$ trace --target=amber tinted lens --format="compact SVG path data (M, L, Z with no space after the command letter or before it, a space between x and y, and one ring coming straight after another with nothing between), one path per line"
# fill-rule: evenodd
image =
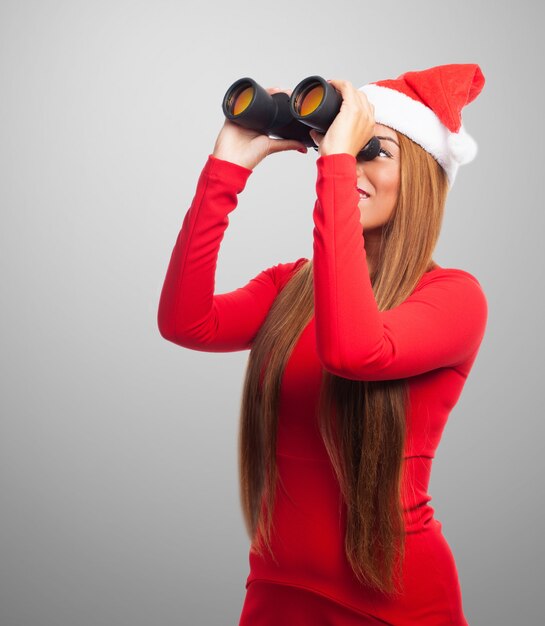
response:
M299 109L299 113L301 116L305 116L315 111L322 101L324 94L324 89L322 85L317 85L305 93L301 102Z
M252 86L250 86L240 91L234 98L234 101L232 107L232 112L235 116L241 113L248 107L252 100L254 90Z

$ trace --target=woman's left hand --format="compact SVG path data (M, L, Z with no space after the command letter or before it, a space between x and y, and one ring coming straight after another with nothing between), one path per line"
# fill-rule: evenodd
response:
M310 136L318 146L320 156L338 153L349 153L355 157L370 140L374 135L374 106L368 101L367 97L363 92L358 90L348 80L327 80L340 93L343 99L339 112L325 134L318 133L314 129L310 131Z

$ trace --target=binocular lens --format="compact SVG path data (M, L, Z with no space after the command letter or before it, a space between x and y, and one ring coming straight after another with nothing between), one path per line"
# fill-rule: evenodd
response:
M299 115L304 116L311 114L316 110L321 103L324 97L324 89L322 85L318 84L305 92L299 100L296 105Z
M237 93L232 96L230 104L232 104L231 109L233 115L238 115L244 111L248 107L252 100L254 92L252 85L243 89Z

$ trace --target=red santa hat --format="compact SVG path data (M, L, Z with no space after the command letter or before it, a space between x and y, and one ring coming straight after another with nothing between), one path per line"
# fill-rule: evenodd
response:
M375 122L388 126L404 134L430 153L446 171L450 187L452 187L459 166L473 160L477 153L477 145L473 138L468 134L462 124L461 113L462 108L474 100L482 90L485 80L480 67L476 64L449 64L418 71L409 71L394 79L388 79L369 83L359 88L373 105Z

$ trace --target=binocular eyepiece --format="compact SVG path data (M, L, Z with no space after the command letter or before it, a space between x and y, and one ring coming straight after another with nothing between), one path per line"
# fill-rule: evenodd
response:
M308 147L318 148L308 133L311 128L325 134L339 112L342 102L342 96L333 86L320 76L310 76L299 82L289 97L286 93L270 94L251 78L247 77L235 81L228 89L223 99L222 108L226 118L244 127L283 139L293 139L299 141ZM380 141L373 136L357 155L356 159L373 160L380 152Z

